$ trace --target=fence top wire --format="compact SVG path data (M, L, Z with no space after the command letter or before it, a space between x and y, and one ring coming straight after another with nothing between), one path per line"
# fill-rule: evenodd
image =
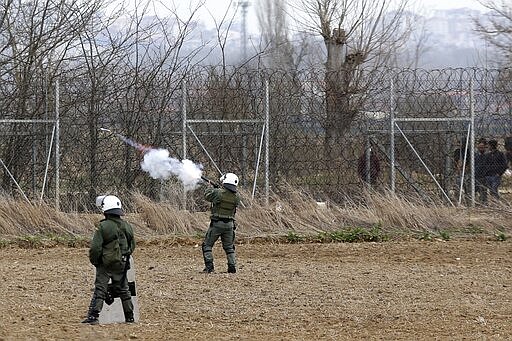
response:
M282 179L301 186L325 189L346 190L349 185L359 185L359 178L354 165L365 148L366 140L374 132L382 150L386 152L389 142L389 114L393 110L402 130L415 135L411 140L420 151L432 154L440 175L444 172L444 155L451 154L452 146L467 133L466 117L474 110L476 135L488 137L505 137L512 133L512 69L385 69L359 68L350 85L336 94L357 112L343 136L330 148L326 148L328 129L339 116L328 116L327 96L330 77L338 76L347 70L329 73L317 68L288 72L281 70L228 67L198 67L187 70L162 73L159 77L131 79L133 73L115 74L96 81L97 88L92 89L85 74L77 76L72 69L60 82L62 177L66 190L91 196L109 189L130 190L134 188L153 196L161 190L161 185L139 169L141 154L118 142L97 133L100 126L110 128L139 142L167 148L171 155L181 155L182 109L186 108L187 118L214 158L221 159L220 168L234 170L250 178L258 155L260 124L265 114L267 88L270 93L269 103L270 121L270 165L271 183ZM10 161L23 187L29 186L35 176L27 166L35 156L41 159L47 154L39 152L36 143L26 136L16 139L0 139L0 158ZM16 111L10 89L0 101L0 107L4 113L22 112L34 120L42 120L49 115L37 96L28 100L30 107L38 110ZM404 148L397 146L397 157L404 172L418 169ZM207 162L203 152L193 143L192 136L188 136L188 153L194 160ZM29 126L23 123L5 123L3 128L16 129ZM382 173L389 171L384 165L385 157L381 151ZM11 114L5 114L1 119L19 119ZM249 122L241 128L231 122ZM22 158L20 150L33 150ZM439 150L431 153L434 144ZM42 147L46 140L37 141ZM388 181L381 175L381 182Z

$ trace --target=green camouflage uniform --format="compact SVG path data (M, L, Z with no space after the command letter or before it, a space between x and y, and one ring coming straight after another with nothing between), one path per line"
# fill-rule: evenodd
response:
M133 319L133 305L127 279L126 272L129 267L125 262L129 262L129 257L135 248L135 243L133 230L129 223L116 216L111 216L107 215L107 218L101 221L99 227L95 232L92 240L89 252L89 257L90 261L96 268L95 291L89 309L89 316L98 317L102 309L107 293L109 280L112 279L112 287L117 293L121 299L125 318L129 319ZM115 264L107 266L103 264L104 255L112 245L115 239L118 239L121 252L123 256L121 261Z
M205 272L212 272L214 267L213 264L213 256L212 249L216 241L220 236L222 245L227 257L228 272L236 272L236 259L234 243L235 216L236 208L240 202L240 198L238 194L225 188L208 188L205 192L205 197L207 201L211 202L211 222L206 234L202 245L202 249L205 265Z

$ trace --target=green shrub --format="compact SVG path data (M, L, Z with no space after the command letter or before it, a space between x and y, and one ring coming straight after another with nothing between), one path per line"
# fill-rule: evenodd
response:
M439 234L442 239L446 241L450 240L450 235L448 231L444 230L442 231L440 231Z
M330 232L322 232L318 234L315 240L319 242L346 242L350 243L355 242L378 242L388 240L388 237L383 233L382 229L378 226L373 226L370 230L360 227L346 228L348 229L334 231Z
M0 238L0 249L3 248L8 247L6 246L10 245L11 242L8 240Z
M502 232L499 232L495 233L495 236L498 241L505 241L507 238L506 234Z
M478 226L473 226L471 225L467 228L466 229L467 233L474 234L480 234L484 232L484 230L483 228Z
M433 235L428 231L424 231L420 237L419 235L419 238L420 240L431 241L433 240Z
M30 248L34 248L41 247L43 244L43 238L39 235L25 235L17 238L16 243L21 247Z
M304 237L299 235L293 231L289 231L286 237L286 238L289 243L298 243L304 240Z

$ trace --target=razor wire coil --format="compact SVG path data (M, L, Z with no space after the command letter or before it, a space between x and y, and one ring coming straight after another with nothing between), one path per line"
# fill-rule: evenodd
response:
M222 170L240 174L243 186L249 187L257 176L258 192L262 187L262 173L255 174L261 140L261 124L218 124L213 120L263 120L266 109L270 114L270 180L274 189L285 183L306 188L317 196L340 199L348 193L356 193L366 183L361 174L360 161L369 147L377 154L380 164L375 186L385 188L390 186L390 112L398 119L413 119L424 118L431 121L403 121L395 132L395 158L402 174L397 179L398 191L409 191L417 185L433 196L441 197L415 153L422 155L425 164L447 192L456 187L457 172L454 166L453 153L467 135L468 121L455 119L475 117L475 136L497 139L503 153L506 139L512 135L512 86L510 69L449 69L429 70L397 69L359 70L355 80L335 93L329 87L331 75L316 69L295 72L205 67L133 79L129 69L96 81L94 88L88 76L69 69L60 80L61 173L62 208L79 210L90 207L91 198L106 192L127 193L135 190L158 200L178 200L179 184L173 179L162 181L152 179L140 169L141 153L99 132L99 128L106 127L147 145L168 149L171 155L180 158L183 154L183 116L185 112L194 132ZM13 124L0 124L0 156L26 192L37 192L46 160L43 156L50 131L34 131L23 123ZM4 83L2 91L5 95L0 101L2 118L39 119L51 117L48 107L55 104L52 92L45 96L32 96L25 101L22 111L14 93ZM207 155L189 130L186 135L187 157L202 165L207 176L218 176ZM2 192L16 196L17 190L4 172L2 180ZM328 93L334 93L334 103L345 101L346 106L338 108L340 116L327 100ZM269 84L269 108L265 108L265 82ZM46 190L49 197L55 196L50 185ZM43 90L35 87L32 91L35 95ZM352 111L351 115L342 116L344 110ZM345 130L338 136L336 132L340 127ZM49 173L56 172L51 163ZM407 140L403 138L400 129L407 135ZM416 152L411 150L409 143L415 146ZM345 123L340 117L350 117Z

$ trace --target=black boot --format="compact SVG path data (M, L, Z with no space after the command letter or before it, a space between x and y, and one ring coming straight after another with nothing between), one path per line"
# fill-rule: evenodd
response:
M133 303L131 299L131 298L126 300L122 300L122 304L126 323L134 323L133 307Z
M205 267L203 271L203 273L213 273L214 271L214 267L213 262L205 262Z
M91 301L88 309L87 318L80 323L97 324L99 323L98 319L99 315L99 313L96 308L97 300L96 294L94 293L91 299Z
M90 315L80 323L85 323L93 325L99 324L98 316Z
M125 313L125 322L128 323L132 323L136 322L134 320L133 312L131 313Z
M235 265L228 265L228 269L227 272L230 273L236 273L236 269Z

